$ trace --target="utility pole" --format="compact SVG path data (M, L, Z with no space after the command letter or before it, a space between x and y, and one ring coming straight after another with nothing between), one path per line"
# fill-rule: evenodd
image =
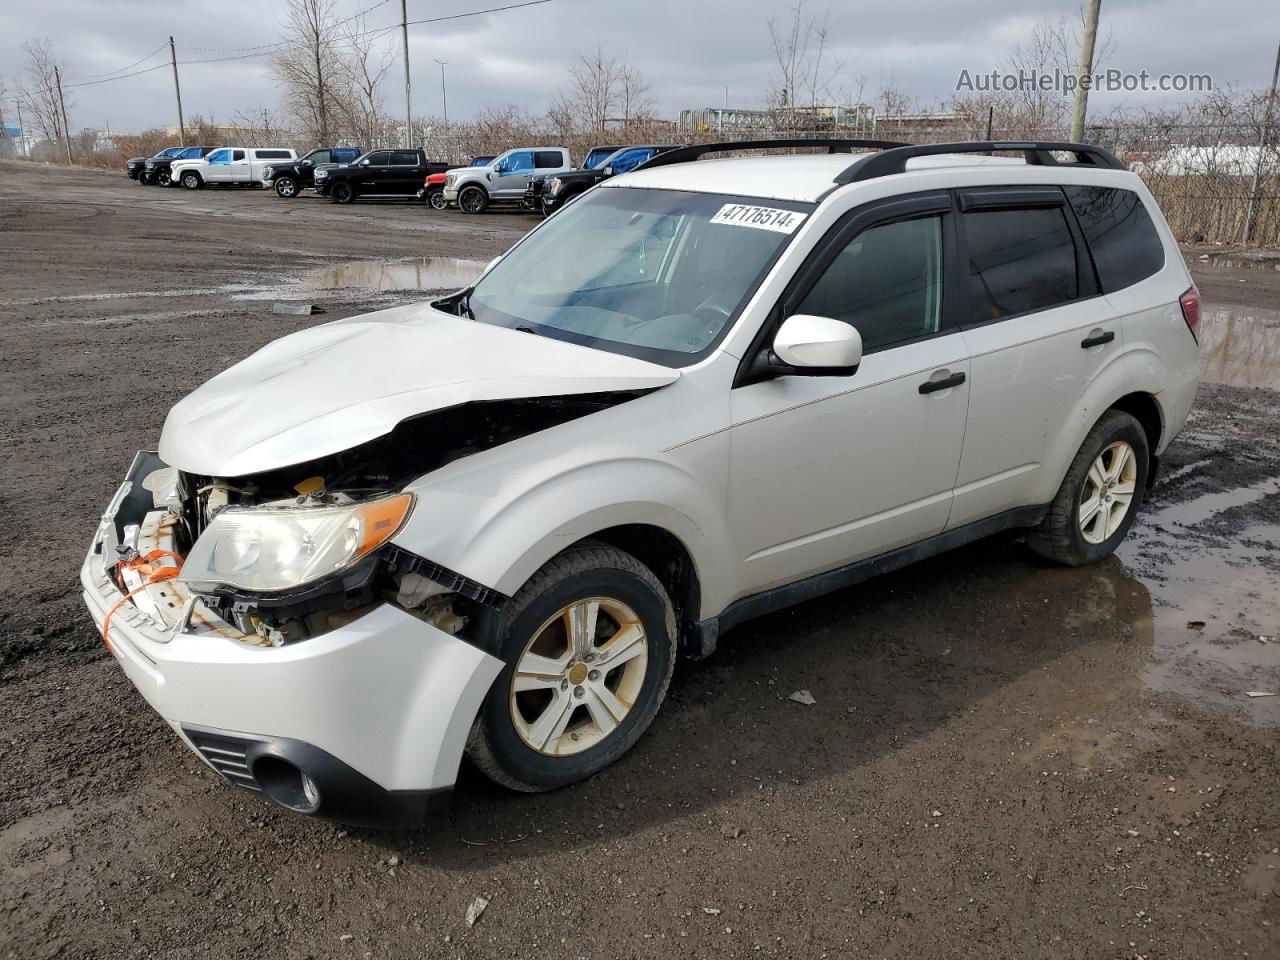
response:
M401 0L402 14L402 32L405 78L406 116L405 145L408 149L412 147L412 120L410 74L410 70L407 11L407 0Z
M65 103L60 76L60 71L56 63L54 67L56 86L57 84L60 108L62 119L62 125L68 165L73 164L69 127L65 107Z
M1077 81L1070 139L1077 143L1083 140L1088 96L1088 86L1092 81L1093 63L1101 0L1088 0L1085 12L1086 16L1076 77Z
M434 61L441 66L442 101L443 115L443 121L446 129L448 125L447 102L447 91L445 73L445 67L449 61L436 58Z
M29 159L29 155L26 145L26 141L21 108L21 99L15 96L14 101L17 108L18 117L19 139L24 157Z
M1242 242L1248 244L1250 237L1263 159L1270 127L1272 111L1277 92L1277 82L1280 78L1280 45L1278 45L1276 59L1270 89L1265 106L1258 151L1244 223Z
M185 146L185 130L179 80L176 61L176 55L174 39L171 35L169 41L171 56L171 61L177 104L180 145Z

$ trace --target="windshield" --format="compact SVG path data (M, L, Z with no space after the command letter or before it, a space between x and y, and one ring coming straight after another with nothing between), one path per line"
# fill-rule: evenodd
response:
M615 152L615 148L604 148L602 149L594 149L588 154L583 164L583 169L593 169L599 166Z
M687 365L711 350L813 205L715 194L632 188L603 188L590 191L555 215L479 280L467 302L476 320L593 346L674 366Z

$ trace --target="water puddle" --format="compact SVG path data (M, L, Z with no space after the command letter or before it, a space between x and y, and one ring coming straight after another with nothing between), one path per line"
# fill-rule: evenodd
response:
M1280 389L1280 309L1231 306L1205 306L1200 325L1201 363L1201 379L1206 382L1236 386Z
M1280 522L1262 501L1280 496L1280 478L1273 477L1250 486L1205 494L1187 501L1146 510L1116 555L1151 594L1150 624L1134 625L1153 638L1152 653L1141 678L1146 687L1244 713L1254 723L1280 726ZM1249 697L1249 691L1278 694L1271 697Z
M1188 266L1203 268L1263 270L1280 272L1280 257L1268 256L1253 256L1220 254L1204 254L1187 259Z
M310 271L299 278L296 289L305 291L355 288L374 291L414 290L455 290L468 286L477 279L486 264L482 261L438 256L398 261L358 261Z

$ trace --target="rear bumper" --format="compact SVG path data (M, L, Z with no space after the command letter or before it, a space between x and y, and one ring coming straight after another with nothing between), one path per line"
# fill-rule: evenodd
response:
M197 600L186 623L166 605L161 619L126 601L110 620L110 651L149 704L225 779L302 813L367 824L403 824L426 812L452 789L473 719L503 663L481 650L387 603L377 607L342 627L304 641L280 647L263 647L205 609ZM121 596L106 566L115 515L108 511L81 568L82 596L98 628ZM312 810L288 803L267 786L284 768L289 763L320 786L320 802ZM232 776L200 747L199 734L244 742L243 776ZM155 585L172 592L166 600L180 606L187 602L180 581ZM115 511L136 509L137 499L126 494L113 499ZM132 477L125 484L140 484L142 477Z

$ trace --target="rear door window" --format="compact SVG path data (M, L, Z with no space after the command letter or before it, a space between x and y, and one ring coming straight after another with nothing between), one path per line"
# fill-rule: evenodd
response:
M1125 288L1151 276L1163 268L1165 260L1164 247L1154 225L1139 196L1133 191L1115 188L1088 186L1065 186L1064 190L1071 204L1090 249L1103 292L1108 293Z
M563 158L559 151L535 151L534 156L534 164L536 168L544 169L547 168L557 168L563 165Z
M400 166L416 166L418 163L418 157L416 153L405 151L396 151L392 153L391 165Z
M1064 209L1059 205L1021 208L965 211L962 218L968 254L970 309L969 323L981 323L1051 307L1076 299L1079 295L1076 248Z
M246 152L243 150L234 150L232 158L235 161L243 161L246 156Z

